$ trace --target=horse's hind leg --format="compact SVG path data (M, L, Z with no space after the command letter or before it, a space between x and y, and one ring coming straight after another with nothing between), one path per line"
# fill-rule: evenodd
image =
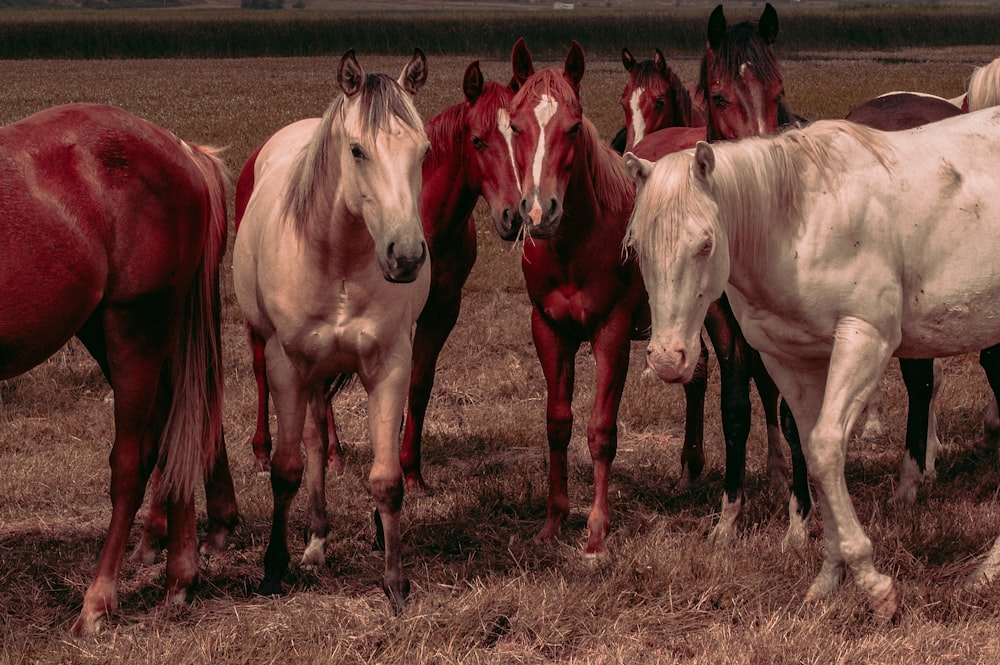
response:
M115 441L110 455L112 516L94 578L85 595L81 612L72 629L74 635L94 633L117 606L117 581L124 556L131 525L141 504L147 481L156 461L158 439L168 412L164 391L158 387L164 362L169 323L163 320L149 321L157 318L153 312L168 309L158 302L159 307L136 308L127 312L106 311L101 315L102 329L90 321L80 337L104 370L114 392ZM190 556L196 558L193 546Z
M229 538L235 529L239 520L239 516L225 442L222 440L217 448L217 454L211 470L205 481L206 509L208 517L207 533L200 549L203 554L221 553L227 549Z
M252 368L257 388L258 405L256 426L251 442L254 455L254 470L257 474L265 476L270 472L271 464L272 441L269 424L269 389L267 375L265 355L265 340L247 325L248 339L252 354Z
M304 538L306 545L301 562L303 567L312 569L321 567L325 562L325 552L329 538L329 527L326 509L325 486L325 475L328 441L327 418L328 402L322 392L312 395L307 408L303 440L305 446L308 501L308 520Z

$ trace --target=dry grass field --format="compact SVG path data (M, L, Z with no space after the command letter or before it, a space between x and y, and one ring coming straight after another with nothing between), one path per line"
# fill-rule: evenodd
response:
M659 663L818 664L1000 663L1000 598L994 589L970 592L961 583L1000 532L998 460L974 457L988 389L974 356L948 359L938 411L942 448L936 482L922 488L915 508L890 506L905 426L905 397L895 362L884 380L888 429L883 438L851 444L847 482L875 545L877 565L897 578L903 605L898 623L874 622L850 580L828 601L806 605L801 601L820 564L820 523L804 551L782 552L787 498L770 493L764 471L764 430L758 407L748 455L748 507L738 541L714 548L703 539L720 505L723 456L716 367L711 378L706 429L709 468L690 491L676 490L683 419L682 390L641 378L643 344L636 343L621 415L619 449L612 476L610 557L594 562L581 557L591 474L584 438L592 391L593 360L585 349L579 356L570 474L572 513L561 543L543 546L532 541L544 518L546 487L544 383L531 341L518 249L500 242L480 215L480 259L467 286L462 316L441 357L425 438L425 476L435 489L433 496L407 499L404 506L404 560L413 585L410 607L394 618L379 587L383 562L370 554L372 508L366 482L371 456L366 440L363 392L357 386L335 402L348 462L344 475L327 480L333 536L326 569L310 573L295 566L302 543L291 538L293 563L283 598L256 598L271 510L270 483L252 474L249 444L256 408L250 361L225 259L226 433L242 519L227 553L202 562L203 581L188 607L176 612L163 609L163 565L124 564L119 610L98 636L74 641L67 633L90 581L110 513L107 457L113 435L109 389L83 348L74 343L32 372L0 384L0 663ZM117 104L196 142L229 147L225 158L235 173L258 142L293 119L320 114L333 96L337 57L303 59L4 62L3 124L59 102L88 101ZM805 118L840 117L856 103L890 89L913 89L955 96L973 67L998 55L989 47L927 52L781 54L789 105ZM626 79L616 53L591 53L584 82L584 109L609 139L622 121L617 98ZM461 99L461 75L471 57L431 58L429 85L417 98L426 118ZM396 73L409 55L408 44L395 57L358 55L363 67ZM696 78L696 54L666 53L685 82ZM488 78L507 80L507 62L483 62ZM292 534L301 532L304 500L293 506ZM653 45L628 44L637 57L648 57Z

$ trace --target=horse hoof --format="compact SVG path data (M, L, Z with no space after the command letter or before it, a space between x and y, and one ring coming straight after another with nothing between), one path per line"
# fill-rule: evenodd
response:
M138 545L129 557L131 561L144 566L152 566L155 562L160 550L149 543L145 534L143 534Z
M888 590L878 599L872 601L872 611L874 616L878 619L884 621L893 621L898 618L899 608L898 595L894 584L890 582Z
M407 578L403 578L399 583L391 585L383 582L383 590L389 600L392 611L395 616L401 615L406 609L406 601L410 592L410 583ZM395 585L396 589L392 588Z
M272 581L265 578L258 587L256 591L256 595L263 596L282 596L285 592L280 581Z

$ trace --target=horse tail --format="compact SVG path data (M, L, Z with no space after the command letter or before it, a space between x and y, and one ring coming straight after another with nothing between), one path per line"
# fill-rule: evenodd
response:
M200 263L185 299L181 321L168 362L167 373L174 392L160 444L159 459L164 496L182 500L192 497L196 486L210 471L223 444L222 427L222 407L224 376L221 348L220 264L227 243L227 214L226 191L230 176L219 156L221 149L185 144L190 149L204 195L205 242Z

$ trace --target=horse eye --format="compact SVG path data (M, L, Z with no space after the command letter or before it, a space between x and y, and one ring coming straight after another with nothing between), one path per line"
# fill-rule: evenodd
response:
M357 144L352 144L350 147L353 158L358 161L365 159L365 154L361 147Z
M579 133L582 124L578 122L571 127L567 132L568 135L573 136Z
M484 140L477 136L473 136L472 141L473 147L477 150L481 150L485 148L486 144Z
M666 100L663 98L657 98L655 105L655 109L658 111L662 111L666 106Z
M712 100L715 105L719 108L725 108L728 104L728 100L722 95L717 94L712 96Z
M702 243L696 255L700 257L705 257L711 254L714 245L712 238L706 238Z

